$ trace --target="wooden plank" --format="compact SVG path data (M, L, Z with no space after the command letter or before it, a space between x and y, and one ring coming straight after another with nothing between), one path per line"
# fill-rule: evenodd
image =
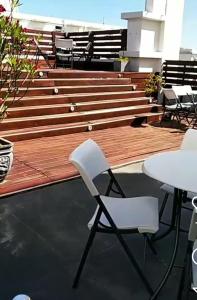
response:
M99 41L99 42L95 40L94 45L94 46L103 47L103 46L108 47L118 46L121 47L121 45L120 41L103 41L105 42Z
M0 193L1 197L7 194L17 193L22 190L32 189L45 184L53 183L58 180L65 180L77 174L76 170L68 161L69 154L82 142L89 138L94 139L101 147L105 153L109 161L112 166L130 162L137 160L143 159L155 153L165 151L173 150L179 148L184 133L177 129L146 126L148 127L131 128L129 125L124 127L113 128L92 132L88 132L73 134L66 136L43 138L15 143L14 161L14 165L5 183L0 185Z
M74 38L72 39L77 42L78 40L78 42L83 41L87 42L88 44L89 39L88 41L88 37L79 37L81 36Z
M97 41L105 40L109 41L114 40L120 40L121 42L121 35L116 35L118 36L94 36L94 40Z
M169 71L176 72L180 72L193 73L197 73L197 67L184 67L186 68L179 66L175 66L177 67L171 66L165 66L164 65L163 70L164 75L167 72L171 72Z
M167 72L166 75L167 78L184 78L182 77L189 79L195 79L196 81L197 77L197 74L185 73L186 74L182 73L177 73Z
M87 32L69 32L65 35L70 38L72 37L85 36L89 36L89 32L85 31Z
M106 35L106 34L110 35L117 34L121 34L122 29L116 29L118 30L111 29L113 30L103 30L93 31L94 36L101 35Z
M176 65L174 66L180 65L193 66L197 66L197 61L191 61L175 60L166 60L164 64L165 66L165 64L170 65Z

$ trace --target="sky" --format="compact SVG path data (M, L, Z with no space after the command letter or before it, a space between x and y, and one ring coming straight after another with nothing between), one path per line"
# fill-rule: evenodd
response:
M120 18L121 12L137 11L144 10L145 4L145 0L20 0L23 4L20 8L20 12L60 18L77 20L81 21L85 21L115 25L122 27L126 27L127 23ZM185 7L183 24L182 47L189 48L197 49L197 40L196 36L197 20L197 0L185 0Z

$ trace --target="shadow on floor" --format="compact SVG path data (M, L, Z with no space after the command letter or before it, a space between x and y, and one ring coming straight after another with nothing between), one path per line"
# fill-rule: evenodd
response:
M184 132L188 129L188 125L183 123L182 121L181 124L176 120L174 120L166 119L161 122L157 122L151 123L151 126L156 127L168 128L177 129L179 133L180 131Z
M3 199L0 208L0 259L1 263L0 274L1 285L0 294L0 300L10 300L15 295L21 293L27 294L34 300L116 300L143 300L149 298L143 286L117 241L115 237L110 235L98 234L92 249L82 276L78 290L72 290L71 285L82 252L89 233L87 223L91 217L96 205L80 179L58 184L22 194ZM126 239L131 249L136 256L154 288L165 271L173 245L173 234L155 244L159 255L155 257L147 248L147 261L144 267L143 250L144 240L138 235L128 235ZM142 174L134 174L118 173L117 177L127 196L153 195L162 199L163 195L160 189L160 183L153 180ZM176 299L181 270L175 267L167 284L158 299ZM180 240L180 247L176 264L182 264L187 242L187 235L183 233ZM184 211L182 221L184 227L188 227L190 216L189 211ZM101 190L106 190L106 174L97 180ZM164 218L167 223L170 218L171 201L169 201L166 209ZM162 226L161 231L166 227Z

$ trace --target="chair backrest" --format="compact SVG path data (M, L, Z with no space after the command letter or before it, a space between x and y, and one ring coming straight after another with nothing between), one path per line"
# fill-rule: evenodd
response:
M197 238L197 209L195 208L194 208L190 224L189 232L188 236L188 240L194 242Z
M192 89L190 85L185 85L181 86L172 86L172 88L175 93L177 97L182 96L186 96L192 94Z
M29 296L22 294L20 295L15 296L12 300L31 300Z
M68 49L72 50L73 48L73 40L71 39L64 39L56 38L55 41L55 47L63 50L68 50Z
M188 129L185 134L180 148L182 150L197 150L197 130L195 129Z
M97 144L93 140L89 139L83 143L76 148L71 154L69 158L69 159L75 166L78 170L85 183L89 190L92 195L95 196L99 195L99 193L93 181L94 178L105 171L110 169L110 167L105 156L103 152Z
M164 95L163 102L163 106L167 105L165 104L170 105L177 104L178 106L179 100L176 95L174 91L171 89L167 88L163 88L162 91Z
M163 92L165 97L169 100L175 100L177 98L175 93L174 90L165 88L162 89Z

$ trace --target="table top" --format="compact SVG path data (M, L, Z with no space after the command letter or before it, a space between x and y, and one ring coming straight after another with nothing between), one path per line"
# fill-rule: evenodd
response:
M170 185L181 190L193 192L197 194L197 151L181 150L176 150L178 151L173 151L161 153L152 156L146 160L143 165L143 171L146 175L159 181Z

